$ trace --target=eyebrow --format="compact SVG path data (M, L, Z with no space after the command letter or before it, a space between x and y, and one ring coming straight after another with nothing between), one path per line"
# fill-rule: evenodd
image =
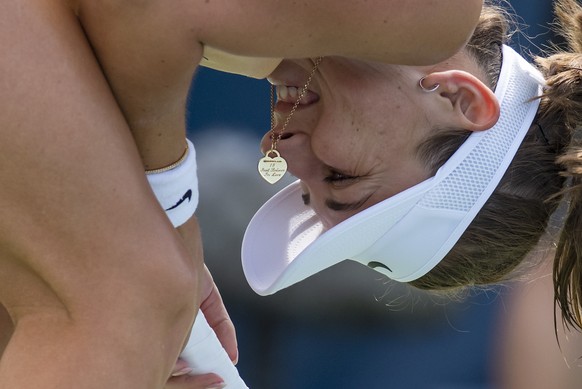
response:
M343 211L341 212L356 210L358 209L372 196L373 192L371 192L363 197L359 200L354 202L346 203L339 202L331 199L326 199L325 203L328 208L335 211ZM301 195L304 205L309 205L310 201L310 193Z

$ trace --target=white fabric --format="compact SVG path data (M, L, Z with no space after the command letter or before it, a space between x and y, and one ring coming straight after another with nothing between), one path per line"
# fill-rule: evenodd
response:
M350 259L371 267L397 281L408 282L423 276L438 264L458 240L496 187L518 149L536 114L544 81L541 74L510 47L504 45L502 69L495 94L500 103L501 111L500 119L490 130L472 133L464 143L434 176L361 212L323 233L320 221L311 209L302 204L299 183L293 183L270 199L255 215L248 226L243 240L242 255L243 270L250 285L258 294L267 295L279 291L345 259Z
M181 357L187 362L189 367L193 369L191 375L214 373L220 376L226 384L226 388L231 389L249 389L240 377L237 369L230 359L220 343L215 333L207 322L203 313L199 311L194 324L192 330L189 340L182 353Z
M199 199L197 172L196 155L194 146L190 140L186 140L188 144L188 154L185 160L178 166L168 171L157 173L147 174L147 178L160 204L163 208L174 226L177 227L183 224L192 217L197 207Z

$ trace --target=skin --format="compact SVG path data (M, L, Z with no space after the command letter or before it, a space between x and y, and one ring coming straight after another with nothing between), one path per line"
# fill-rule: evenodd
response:
M259 56L309 57L316 55L344 55L391 62L426 64L450 56L466 41L480 12L480 1L427 2L423 1L377 1L340 3L330 0L298 5L281 1L267 3L177 0L170 4L157 0L108 1L22 0L1 3L0 39L4 50L0 63L3 84L0 109L0 164L2 168L0 203L0 300L6 311L3 324L12 335L0 362L0 387L87 388L160 388L166 384L200 303L215 315L208 319L235 360L236 356L234 333L214 285L203 264L199 228L194 217L176 233L158 205L143 174L143 169L166 166L179 158L184 149L184 108L190 81L201 56L202 42L229 51ZM216 376L171 378L169 387L207 388ZM422 29L410 29L411 23L421 23ZM30 366L43 366L31 375Z
M0 304L0 350L4 350L9 341L13 331L13 324L11 319L8 313L4 307Z
M0 236L0 300L16 326L0 363L0 388L42 388L146 388L163 386L177 358L199 302L198 281L203 264L201 256L193 259L157 204L144 177L142 163L124 118L72 12L59 1L34 2L25 0L4 2L0 6L0 34L5 53L0 60L3 86L0 109L1 155ZM197 235L199 229L193 220L190 233ZM31 374L31 366L41 367Z
M277 149L287 161L289 172L301 180L305 199L315 210L326 228L330 228L360 211L418 183L429 177L429 171L416 152L418 146L434 128L457 127L477 131L488 129L498 120L499 108L496 98L478 77L483 77L480 70L463 52L434 66L416 66L392 65L334 57L324 57L305 95L277 144ZM293 105L297 99L296 89L301 89L313 67L312 60L286 60L269 76L269 81L277 86L278 100L275 110L276 125L275 132L280 133ZM425 76L425 85L440 85L436 91L426 94L417 83ZM260 146L264 153L272 147L271 133L266 133Z

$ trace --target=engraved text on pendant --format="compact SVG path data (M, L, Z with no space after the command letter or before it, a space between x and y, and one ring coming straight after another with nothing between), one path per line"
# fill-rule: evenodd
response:
M259 174L268 182L273 185L283 177L287 170L287 165L286 160L282 158L277 150L269 150L264 157L259 160L258 167ZM276 157L271 157L274 153Z

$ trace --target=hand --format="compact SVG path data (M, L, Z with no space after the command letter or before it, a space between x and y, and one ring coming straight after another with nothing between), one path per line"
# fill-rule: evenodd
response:
M225 387L223 382L217 375L213 374L208 374L196 376L192 376L188 374L176 377L172 377L169 379L163 389L221 389Z
M208 269L204 265L204 271L201 277L201 297L202 303L200 309L204 312L209 324L216 334L221 343L227 352L231 360L236 363L238 359L238 353L237 344L234 326L225 308L218 290ZM167 382L164 389L222 389L225 385L223 380L217 375L212 373L208 374L194 376L189 374L191 370L185 361L178 359L173 371L172 375Z
M208 323L215 332L220 342L226 351L230 359L236 364L238 360L238 352L235 328L227 312L219 292L207 267L202 264L200 277L200 308L204 314ZM194 261L202 263L202 247L199 228L196 217L193 217L177 229L182 236L185 245L190 252Z

